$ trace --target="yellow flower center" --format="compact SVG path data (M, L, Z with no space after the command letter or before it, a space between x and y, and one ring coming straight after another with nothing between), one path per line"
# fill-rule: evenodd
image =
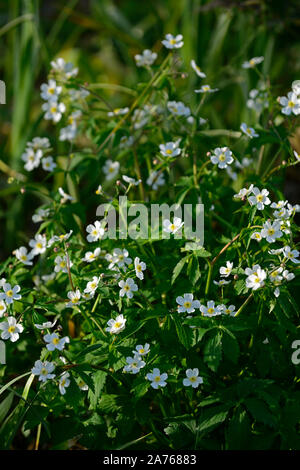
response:
M186 308L190 308L192 304L191 303L190 301L186 301L184 304L185 309Z
M115 328L119 328L123 325L122 324L121 322L115 322L114 328L115 326Z
M210 314L214 313L214 308L209 308L208 307L207 312Z
M170 39L169 43L170 41L170 45L171 43L172 45L176 44L176 40L174 39Z
M9 297L13 297L13 291L12 290L8 290L6 293L7 296Z
M221 161L225 161L226 159L225 155L223 152L221 155L220 153L219 160Z
M14 333L14 332L16 328L15 326L11 326L8 328L8 332L10 333Z
M161 380L160 376L156 376L154 380L155 382L159 382Z
M172 150L171 149L167 149L166 152L169 156L170 155L172 154Z
M59 338L53 338L52 343L55 345L57 345L59 342L60 341Z
M288 107L293 108L295 105L296 104L292 101L289 101L288 103Z
M143 354L145 351L142 347L139 351L140 354Z
M36 247L40 249L44 247L43 246L39 241L36 245Z
M56 113L57 109L57 108L58 107L54 106L50 108L50 112L52 113Z
M66 262L65 261L61 261L60 266L61 268L65 268L66 266Z
M41 371L41 375L47 375L48 373L48 372L46 368L42 368Z
M188 379L192 382L196 382L196 378L197 377L193 376Z
M263 200L263 196L261 195L257 195L256 198L258 202L262 202Z
M270 228L269 230L268 228L268 233L269 235L273 235L275 232L276 231L272 228Z

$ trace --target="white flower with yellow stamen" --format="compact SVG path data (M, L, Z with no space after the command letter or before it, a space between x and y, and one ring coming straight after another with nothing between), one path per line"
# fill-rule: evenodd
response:
M21 289L19 285L15 285L13 288L10 283L5 282L3 286L4 293L0 293L0 300L4 300L7 305L12 304L15 300L19 300L21 299L21 295L17 293L19 293Z
M277 238L279 238L283 235L281 230L280 229L281 225L281 221L274 221L273 223L269 221L266 221L263 225L263 229L261 230L261 234L262 238L266 238L266 240L270 243L271 243L275 242Z
M46 236L39 234L37 234L34 239L33 239L29 241L29 245L32 249L31 253L32 253L33 256L44 253L46 251L47 245L47 241Z
M267 272L259 267L258 267L256 271L257 272L250 275L246 278L246 286L247 288L251 288L254 290L256 290L264 286L264 282L267 276Z
M200 375L199 377L199 372L198 368L193 368L195 369L187 369L186 372L186 377L188 378L183 379L183 385L186 386L192 386L192 388L196 388L201 384L203 383L203 379Z
M134 56L136 63L136 64L138 67L145 66L150 66L153 64L157 57L157 53L150 51L152 50L146 49L141 53L143 54L138 54Z
M62 86L57 86L56 81L52 79L51 79L47 82L49 83L44 83L40 86L41 92L41 96L45 101L49 101L49 100L53 101L57 101L60 94L62 90Z
M226 263L226 267L222 266L219 270L221 276L224 277L228 277L230 275L233 268L233 262L227 261Z
M138 287L137 285L132 278L128 278L126 281L122 280L118 284L121 289L119 295L124 298L125 294L128 298L132 298L133 296L133 292L134 292L138 291Z
M201 305L200 310L202 312L203 316L210 316L208 317L214 316L221 315L222 311L222 307L220 306L215 306L215 302L213 301L208 301L207 306Z
M168 49L177 49L182 47L184 43L182 39L183 39L183 36L180 34L173 36L173 35L169 33L165 35L165 39L161 41L164 46Z
M270 205L271 203L270 199L268 198L269 192L267 189L262 189L262 191L259 190L259 188L255 187L252 190L253 196L248 196L248 200L251 206L256 205L258 210L263 210L265 205Z
M64 103L59 103L56 101L51 101L47 102L42 105L42 108L45 113L44 118L47 120L51 120L55 123L59 122L61 120L62 114L66 111L66 107Z
M291 250L290 246L285 246L283 249L283 253L286 258L296 264L300 263L299 256L299 251L297 250Z
M163 222L163 231L174 234L180 230L184 224L184 222L182 222L181 218L175 216L172 223L169 219L164 219Z
M67 296L70 300L71 301L66 304L67 309L68 308L72 308L75 306L79 305L81 302L80 303L81 294L78 288L75 292L71 291L70 290L67 294Z
M196 308L200 309L200 303L198 300L194 300L193 294L189 293L185 293L183 296L179 296L175 299L178 305L177 310L180 313L184 313L184 312L188 313L192 313L194 312Z
M219 169L224 169L234 161L231 150L227 147L224 147L220 148L215 148L212 155L211 155L210 159L213 164L217 164Z
M128 113L129 109L130 108L126 107L124 108L116 108L112 111L111 111L106 114L110 117L122 115L124 115Z
M6 311L6 305L4 301L2 300L0 300L0 317L4 317L3 316Z
M259 242L262 240L262 236L260 232L256 232L252 233L250 238L255 240Z
M125 328L126 318L121 314L116 317L116 319L110 319L107 323L108 327L105 330L110 333L113 334L117 334L124 330Z
M250 68L254 68L254 67L262 62L263 62L264 58L265 57L262 56L258 57L254 57L248 61L245 61L242 65L242 67L246 69Z
M106 176L106 178L108 181L113 179L114 178L115 178L119 171L120 163L117 161L113 161L109 159L105 162L104 168L103 166L103 171Z
M34 263L31 261L33 257L34 256L32 252L29 252L28 254L28 249L25 247L23 246L17 249L16 249L14 253L17 259L25 265L31 265Z
M140 260L137 256L134 261L134 263L136 275L140 280L142 280L144 279L144 275L143 272L146 268L146 263L140 261Z
M59 337L57 333L54 333L50 334L46 334L43 338L46 343L46 347L49 351L53 351L56 349L60 351L64 349L66 343L69 343L69 337L65 336L67 337L59 338Z
M34 366L31 370L32 374L39 376L39 381L44 382L55 377L55 374L51 374L55 368L55 367L54 363L46 361L42 362L41 360L36 360Z
M127 364L123 369L124 372L129 372L133 374L135 374L139 372L141 368L145 367L146 363L142 360L140 356L137 355L133 357L127 357L126 360Z
M164 387L167 385L166 381L168 377L168 375L167 373L163 373L161 374L159 369L158 368L154 368L152 373L148 373L146 376L146 377L150 382L151 380L151 385L154 389L158 389L160 387Z
M67 392L66 391L65 389L70 385L70 381L69 379L70 375L68 372L64 372L59 379L59 390L62 396L63 395Z
M190 64L193 69L199 77L204 78L206 77L206 75L196 63L195 60L191 60Z
M150 347L149 343L145 343L145 345L137 345L135 350L133 351L132 351L134 355L144 356L148 354L150 351Z
M98 247L92 252L90 251L85 253L84 259L83 257L82 260L83 261L90 263L94 261L99 257L101 250L102 249Z
M66 256L60 257L62 256L57 256L55 259L55 264L54 271L57 273L61 271L65 273L68 273L67 257ZM69 265L71 268L73 264L70 259L69 261Z
M186 116L184 117L190 116L191 112L189 107L185 106L183 102L170 101L167 103L167 107L170 112L174 115L177 116Z
M254 129L254 128L247 126L247 124L246 123L242 123L240 127L240 128L244 134L251 138L258 137L259 137L259 134L256 133Z
M181 149L178 147L179 143L180 142L167 142L169 143L159 145L160 151L161 154L166 157L175 157L181 154Z
M279 97L278 101L282 107L281 112L286 115L290 115L292 114L296 115L300 114L300 100L295 93L291 92L289 92L287 96Z
M91 243L91 242L95 242L99 240L104 234L104 229L99 221L95 221L94 224L89 224L86 229L89 235L87 237L87 241Z
M86 287L84 291L84 292L88 294L93 293L95 292L98 287L98 285L100 281L100 277L94 276L93 275L93 280L88 282Z
M220 89L216 88L215 89L211 88L209 84L204 84L206 85L202 85L200 89L193 90L196 92L194 93L213 93L218 91Z
M33 169L38 167L40 164L41 159L43 155L42 151L40 149L36 151L31 148L26 148L24 153L21 155L21 159L25 162L24 168L28 171L32 171Z
M20 324L18 324L15 318L11 316L7 317L6 321L0 323L0 330L2 330L1 337L4 340L8 340L8 339L12 342L16 342L19 338L19 334L23 332L24 327Z

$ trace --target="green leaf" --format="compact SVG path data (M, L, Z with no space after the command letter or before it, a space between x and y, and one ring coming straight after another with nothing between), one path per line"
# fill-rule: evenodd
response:
M204 349L204 360L207 364L210 369L215 372L217 371L219 364L222 358L222 334L219 330L215 335L207 340Z
M192 256L189 262L187 270L187 273L193 285L195 285L201 275L199 267L199 264L196 256Z
M190 329L186 326L183 326L182 320L177 313L170 316L173 320L175 324L176 330L178 337L179 340L187 350L191 347L191 333Z
M224 404L211 408L203 410L201 414L198 426L198 432L205 433L212 431L216 427L225 421L229 410L233 404L229 404Z
M8 413L13 401L14 393L12 392L10 392L7 396L0 404L0 424L2 423Z
M171 284L174 284L175 281L181 272L184 266L184 265L189 257L190 256L187 256L183 258L178 262L173 270L172 278L171 280Z
M100 399L100 395L106 381L107 373L103 371L96 371L93 376L94 386L94 390L93 392L90 388L88 392L88 397L90 401L90 409L95 409L97 408L98 400Z
M265 402L256 398L249 398L245 399L245 405L252 415L255 420L259 422L261 422L271 427L275 427L277 423L276 417L272 415L269 409L265 403Z

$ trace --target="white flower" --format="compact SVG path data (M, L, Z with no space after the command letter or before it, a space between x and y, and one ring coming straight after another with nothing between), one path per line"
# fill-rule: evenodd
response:
M163 373L161 374L159 369L158 368L154 368L152 372L147 374L146 377L150 382L151 380L151 385L154 389L158 389L160 385L160 387L164 387L167 385L166 381L168 377L168 375L167 373Z
M182 222L181 218L175 216L172 223L170 220L166 219L163 220L163 231L174 234L179 231L184 224L184 222Z
M159 145L160 151L160 152L163 156L170 157L174 157L178 156L181 152L181 150L178 146L178 143L176 142L167 142L169 143Z
M232 163L233 161L232 153L228 147L223 147L221 148L215 148L213 152L213 154L210 158L212 163L214 164L218 164L219 169L226 169L228 165Z
M144 275L142 271L144 271L146 268L146 263L142 262L140 262L140 260L137 256L134 261L134 263L136 275L140 280L142 280L144 279Z
M183 46L184 42L182 41L183 37L181 34L174 36L173 35L169 33L168 35L167 33L164 40L162 40L162 44L168 49L180 48Z
M246 123L242 123L240 127L240 128L244 134L245 133L248 137L252 138L255 137L259 137L259 133L258 135L253 128L248 126L247 125Z
M3 316L6 310L6 305L4 301L5 300L0 300L0 317L4 317Z
M132 146L134 142L134 138L131 136L125 136L125 135L121 137L120 142L120 149L124 148L128 148Z
M190 64L193 69L199 77L204 78L206 77L206 75L196 63L195 60L191 60Z
M80 304L81 293L80 292L77 288L75 292L71 291L70 290L67 294L67 296L70 300L71 301L66 304L67 309L68 308L72 308L75 306Z
M61 241L59 242L65 241L69 239L73 232L73 230L70 230L68 233L59 235L60 236L55 235L50 239L48 243L48 247L52 245L55 241ZM51 245L49 245L50 243L51 240Z
M55 162L54 161L52 156L49 156L42 159L42 166L45 171L47 171L52 172L56 167L57 166Z
M127 357L126 360L127 364L124 368L123 370L126 372L130 372L130 373L134 374L138 373L140 369L144 367L147 364L137 355L134 357Z
M66 107L64 103L59 103L55 101L51 101L44 103L42 106L43 111L45 111L45 113L44 118L47 120L51 120L55 123L59 122L61 120L62 114L66 111Z
M137 291L138 290L138 286L137 285L132 278L128 278L126 281L122 280L118 284L121 289L119 295L123 298L125 294L128 298L132 298L133 296L133 292Z
M289 92L287 96L279 97L279 102L282 107L282 108L281 112L286 115L290 115L292 112L295 116L296 115L300 114L300 100L295 93L291 92Z
M116 319L110 319L107 323L108 327L105 330L110 333L113 334L117 334L125 329L126 318L124 318L122 314L116 317Z
M228 281L224 280L226 279L222 279L218 281L214 280L213 282L215 285L222 286L226 285L232 282L230 280Z
M34 325L36 328L41 330L53 328L57 322L57 320L53 321L55 322L47 321L49 322L45 322L42 324L34 324Z
M82 261L86 261L86 262L90 263L94 261L99 257L101 250L99 247L95 249L94 252L88 251L90 252L86 252L84 258L82 258Z
M232 316L235 316L235 306L233 305L228 306L230 307L226 307L225 304L222 310L222 313L225 314Z
M242 65L242 67L246 69L250 68L254 68L254 67L262 62L263 62L264 58L265 57L262 56L258 57L254 57L248 61L245 61Z
M86 231L90 234L87 237L87 241L91 243L92 242L98 241L104 234L105 233L104 229L99 221L95 221L94 224L90 224L86 227Z
M15 285L13 288L10 283L5 282L3 286L4 293L0 293L0 300L4 300L5 301L7 305L12 304L15 300L19 300L21 299L21 295L17 293L19 293L21 289L19 285Z
M216 306L215 308L215 302L213 301L208 301L207 306L201 305L200 310L204 316L216 316L221 314L222 313L222 309L221 306Z
M264 286L264 280L266 279L267 275L265 271L259 267L258 266L256 273L254 274L252 274L246 278L246 287L251 288L254 290L256 290L259 288Z
M255 240L259 242L261 241L263 237L262 238L261 232L255 232L253 233L252 233L250 238Z
M202 85L200 89L194 90L196 94L197 93L213 93L218 91L219 90L218 88L212 89L209 84L204 84L206 85Z
M251 268L247 267L245 270L245 274L248 276L252 275L253 274L257 275L257 272L259 268L260 270L260 265L257 264L255 265Z
M266 221L263 225L263 229L261 231L261 236L266 239L269 243L273 243L276 239L281 237L282 233L280 229L281 223L280 221L274 221L272 224L270 221Z
M32 239L29 241L29 245L32 249L32 255L35 256L39 254L41 254L45 252L47 247L47 241L46 236L40 234L36 234L34 239Z
M65 273L68 273L67 258L66 256L60 257L62 256L57 256L54 261L55 261L55 264L54 271L58 273L59 272L61 271ZM72 267L73 264L70 259L69 262L70 267Z
M119 268L123 267L126 272L127 266L125 266L131 264L132 260L128 255L129 255L128 250L124 249L115 248L113 251L113 255L109 255L107 258L110 262L109 266L108 267L109 269L113 269L115 264L117 264Z
M163 173L160 173L156 171L151 171L149 176L146 182L150 187L151 185L153 190L157 190L159 186L163 186L165 183L165 181Z
M24 328L21 324L17 324L17 322L15 318L11 316L10 316L8 317L7 317L6 321L0 323L0 330L3 330L1 334L1 338L5 340L10 339L11 342L16 342L19 338L19 333L22 333Z
M56 349L60 351L64 349L66 343L69 343L69 337L67 337L59 338L58 334L54 333L50 334L46 334L43 338L46 343L46 347L49 351L53 351Z
M246 197L251 193L252 193L253 188L253 184L251 184L249 188L242 188L239 192L239 193L234 195L233 197L236 199L242 199L242 201Z
M34 256L32 252L28 253L28 249L25 247L23 246L15 250L15 254L16 258L24 264L27 265L31 265L33 264L31 260L32 260L33 256Z
M93 280L88 282L86 287L84 291L84 292L89 294L90 293L94 293L98 287L98 285L100 281L100 277L94 276L93 275Z
M167 107L168 109L173 115L178 116L189 116L191 113L190 108L184 105L184 103L180 102L173 101L169 101L168 103L167 101Z
M300 80L296 80L292 82L292 88L293 94L294 92L297 96L300 95Z
M258 187L254 187L251 192L255 195L254 196L250 196L249 195L248 200L251 205L256 205L258 210L263 210L265 205L269 205L271 202L269 198L267 197L269 193L269 191L265 189L264 188L261 192Z
M143 356L146 355L150 352L150 347L149 343L144 344L146 345L137 345L135 350L131 352L135 355Z
M300 263L299 256L299 251L297 250L291 250L290 246L286 246L283 248L283 252L284 256L294 263L296 264Z
M203 383L203 378L199 376L199 372L198 368L193 368L195 369L187 369L186 372L186 377L188 378L183 379L183 385L186 386L192 386L192 388L196 388L201 384Z
M268 94L267 92L262 90L252 89L249 93L249 97L247 101L247 106L248 108L253 109L258 113L260 113L264 108L268 108L269 107Z
M143 109L135 109L135 110L132 116L132 121L134 129L136 130L141 128L147 124L149 120L149 114Z
M150 66L153 64L157 57L157 53L153 52L150 50L149 49L145 49L140 56L140 54L135 55L136 64L138 67L145 66Z
M50 147L50 142L48 138L46 137L43 138L39 137L34 137L32 141L27 143L27 147L29 147L36 151L40 149L46 149Z
M62 90L62 86L57 86L56 81L52 79L51 79L46 83L42 84L40 88L41 90L41 95L42 99L46 100L57 101L60 94Z
M116 108L112 111L111 111L106 114L110 117L122 115L124 115L128 113L129 109L130 108L126 107L124 108Z
M220 267L219 271L221 276L224 277L228 277L230 275L233 268L233 262L227 261L226 263L226 267Z
M281 282L283 278L281 274L283 270L283 267L279 267L277 268L272 270L269 275L269 279L272 281L270 282L279 283Z
M77 134L77 126L75 125L68 125L67 127L61 128L59 138L60 141L73 141Z
M28 171L32 171L33 169L38 167L39 165L43 154L41 150L34 151L32 148L26 148L24 153L21 155L21 159L25 162L24 168Z
M193 313L195 310L195 308L200 308L200 302L197 300L193 300L193 294L189 293L186 293L182 296L178 296L176 299L176 303L177 301L178 305L177 309L179 313L185 313L183 312L189 313Z
M74 198L65 192L62 187L59 187L58 190L59 194L62 196L61 203L62 204L63 204L69 200L70 201L74 200Z
M65 389L70 385L70 381L69 379L70 375L68 372L64 372L59 379L59 390L62 396L63 395L67 392L66 391Z
M78 68L74 68L74 65L70 62L66 63L64 59L63 58L59 58L54 61L51 61L51 65L53 70L57 72L62 73L67 79L76 76L78 72Z
M294 273L290 273L288 270L284 270L282 273L283 278L288 281L290 281L294 279L295 277Z
M34 366L31 370L32 374L39 376L39 381L44 382L45 382L49 379L53 379L56 375L52 373L55 367L54 363L46 361L42 362L41 360L36 360Z
M109 181L113 179L117 174L119 171L120 164L118 161L114 161L114 163L112 160L108 159L105 164L103 168L103 171L106 176L106 179Z
M32 221L35 223L38 223L43 221L49 216L50 210L51 209L45 209L39 208L36 212L32 217Z
M129 184L136 186L140 184L142 180L141 179L137 180L136 180L133 178L129 177L125 175L124 176L123 174L122 179Z

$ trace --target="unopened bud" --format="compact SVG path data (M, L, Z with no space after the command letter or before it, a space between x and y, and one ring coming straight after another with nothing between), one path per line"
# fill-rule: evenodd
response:
M23 194L27 191L26 190L23 186L20 190L21 194Z
M207 152L206 155L208 157L212 156L211 155L211 152Z

